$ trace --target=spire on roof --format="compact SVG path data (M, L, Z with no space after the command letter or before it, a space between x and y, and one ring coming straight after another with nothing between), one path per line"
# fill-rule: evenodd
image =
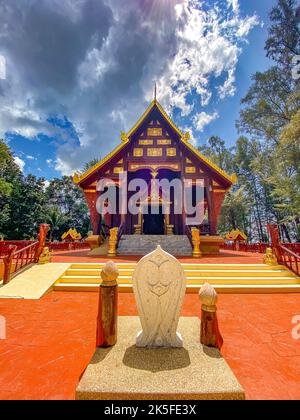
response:
M155 81L154 92L154 101L156 101L157 93L157 86Z

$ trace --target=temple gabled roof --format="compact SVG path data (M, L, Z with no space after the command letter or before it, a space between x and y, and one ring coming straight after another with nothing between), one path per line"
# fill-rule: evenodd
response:
M183 145L205 164L214 172L215 172L227 181L227 183L231 184L235 183L237 179L235 174L229 175L197 150L193 145L189 143L190 135L189 133L183 133L171 119L156 99L155 98L144 113L128 133L121 132L121 143L106 156L95 165L82 174L74 173L73 180L76 184L80 184L100 169L112 159L130 143L132 137L141 126L152 111L156 108L168 124L178 136Z

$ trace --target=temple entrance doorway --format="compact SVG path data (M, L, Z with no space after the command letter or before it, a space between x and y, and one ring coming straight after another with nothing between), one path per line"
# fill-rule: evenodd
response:
M143 233L146 235L164 235L165 231L165 219L164 215L162 211L162 206L159 206L159 214L156 214L151 213L151 206L149 206L148 209L148 214L144 214L143 217ZM154 212L158 213L158 211Z

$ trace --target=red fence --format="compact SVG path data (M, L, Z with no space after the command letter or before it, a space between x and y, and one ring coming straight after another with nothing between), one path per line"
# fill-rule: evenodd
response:
M221 249L235 251L247 252L252 253L259 253L264 254L269 246L268 244L262 243L247 244L245 243L223 243L225 244L221 245Z
M86 242L76 242L72 243L64 242L54 242L50 243L46 243L46 245L45 246L49 248L49 250L54 252L57 251L66 251L79 250L90 249L90 245Z
M66 251L75 250L90 249L90 245L86 242L76 242L72 243L64 242L46 242L45 246L49 248L50 251ZM14 245L16 246L18 250L26 247L34 243L34 241L1 241L0 244L0 257L1 259L3 254L3 256L7 255L7 250L9 246Z

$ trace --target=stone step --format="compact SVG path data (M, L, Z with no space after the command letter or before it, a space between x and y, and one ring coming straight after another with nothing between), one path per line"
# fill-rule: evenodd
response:
M294 277L293 273L289 271L285 270L246 270L242 269L238 270L210 269L200 269L202 268L194 269L184 268L185 273L186 277L207 277L211 276L218 277L289 277ZM75 268L71 267L73 268L68 269L65 275L68 276L83 276L87 275L92 276L96 276L100 278L102 268ZM132 276L135 269L134 266L130 268L126 268L118 267L120 277L121 276Z
M209 264L205 264L197 263L196 261L201 261L201 259L195 259L195 261L190 263L182 263L183 268L186 270L215 270L213 269L220 270L228 271L235 270L241 270L245 271L252 270L268 271L272 270L281 271L285 271L290 272L287 268L281 265L273 266L269 266L265 264ZM106 262L101 262L97 263L72 263L70 269L92 269L101 270L104 266ZM133 263L128 262L124 263L116 261L116 263L119 269L135 269L137 262L131 262Z
M173 255L178 256L192 256L192 248L187 236L183 235L169 235L171 236L163 235L125 235L120 239L117 255L145 255L155 250L158 244L167 252Z
M255 294L262 293L260 294L272 293L276 294L287 293L300 293L300 285L289 284L285 285L267 284L269 285L251 285L235 284L237 285L229 284L211 284L216 289L217 293L224 294ZM99 285L93 284L62 283L54 286L54 291L82 292L99 292ZM188 285L185 293L192 294L198 294L201 285ZM127 293L132 292L132 284L123 284L119 286L120 293Z
M205 277L196 276L192 277L187 277L187 284L202 284L207 283L220 284L224 284L228 283L233 284L243 284L247 285L256 284L299 284L300 286L300 282L299 278L293 277L230 277L217 277L211 276ZM77 276L73 275L65 275L60 278L60 283L81 283L96 284L100 285L101 281L100 276L84 275ZM132 276L119 276L118 280L118 284L127 283L131 284L132 280Z

